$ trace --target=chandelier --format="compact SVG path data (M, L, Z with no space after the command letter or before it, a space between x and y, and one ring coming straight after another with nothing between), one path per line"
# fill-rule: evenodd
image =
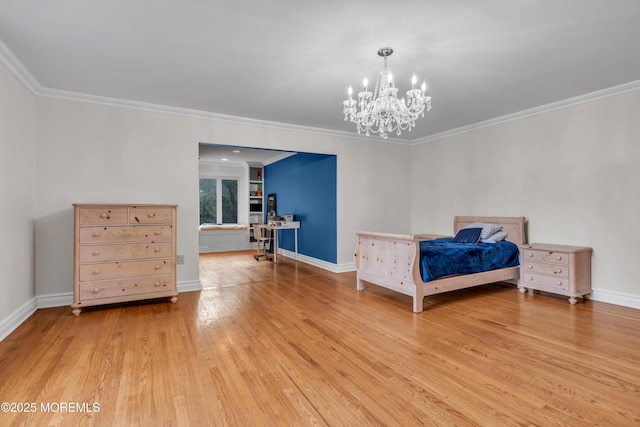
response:
M387 57L394 53L392 48L386 47L378 50L378 55L384 58L384 69L379 72L373 93L368 91L368 81L366 76L363 81L363 91L358 93L358 101L352 98L353 90L350 85L348 89L348 99L343 102L344 121L348 120L356 124L358 133L364 133L368 136L372 134L378 134L384 139L388 139L388 134L394 132L399 136L403 130L411 130L415 125L415 120L420 116L424 117L424 110L431 110L431 97L426 95L426 85L424 81L420 89L416 88L417 79L415 73L412 78L412 89L406 92L407 100L397 98L398 90L395 86L391 70L387 68Z

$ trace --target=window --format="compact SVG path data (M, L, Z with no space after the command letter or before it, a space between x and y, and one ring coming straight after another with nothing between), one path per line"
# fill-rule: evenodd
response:
M227 224L238 222L238 180L233 179L211 178L200 178L200 223Z

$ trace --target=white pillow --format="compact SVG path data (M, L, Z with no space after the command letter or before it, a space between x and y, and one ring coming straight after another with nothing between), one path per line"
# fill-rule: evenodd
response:
M498 224L482 223L476 222L463 227L463 229L472 228L482 228L482 231L480 235L480 239L486 239L498 232L502 230L502 226Z
M485 239L481 239L482 244L483 243L495 243L506 239L507 233L503 231L498 231L489 237Z

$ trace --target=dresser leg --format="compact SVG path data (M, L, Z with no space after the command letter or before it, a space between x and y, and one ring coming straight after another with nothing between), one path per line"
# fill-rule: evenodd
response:
M571 297L570 299L569 297L569 301L572 305L577 303L577 298L573 297Z
M527 292L527 288L523 287L520 287L518 288L520 293L524 293L523 294Z
M80 312L81 314L81 309L79 308L75 308L72 310L72 314L75 316L79 316Z
M177 296L173 296L175 297L171 297L171 302L175 304L176 302L177 304L177 298L178 300Z

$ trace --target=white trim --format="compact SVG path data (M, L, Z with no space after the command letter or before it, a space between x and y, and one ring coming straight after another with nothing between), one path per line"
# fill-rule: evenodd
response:
M0 341L2 341L32 315L37 309L37 301L35 297L25 303L4 319L0 320Z
M37 296L31 299L24 304L7 317L0 321L0 342L16 329L34 313L38 309L69 306L73 303L73 292L66 292L64 293L50 294ZM179 293L203 290L200 280L193 281L185 281L177 283L177 288Z
M73 292L42 295L35 297L37 309L59 307L70 306L73 302ZM189 281L177 282L177 289L179 293L202 290L202 286L199 280Z
M636 295L629 294L611 291L594 289L590 298L595 301L607 303L636 309L640 309L640 296Z
M355 263L336 264L315 258L300 254L298 254L297 260L329 271L335 273L341 273L353 271L356 271ZM296 256L295 252L279 248L278 251L278 256L284 256L295 260Z
M551 103L529 109L465 126L431 135L411 141L411 145L416 145L468 132L479 129L497 125L561 109L570 107L592 101L634 91L640 89L640 80L634 81L616 86Z
M73 303L73 292L67 292L63 293L51 294L37 296L37 309L46 308L69 306Z
M285 130L329 136L338 136L366 140L372 139L362 135L354 134L350 132L277 122L235 116L187 108L170 106L123 99L81 93L43 87L37 94L41 96L55 99L75 101L153 112L171 114L193 118L211 119L222 122L268 128L279 130ZM409 145L410 141L389 139L386 141Z
M29 71L0 39L0 60L34 95L56 99L97 104L108 106L133 109L152 112L173 114L193 118L202 118L237 124L257 126L282 130L286 130L330 136L338 136L363 140L371 140L371 138L353 132L333 130L320 128L240 117L193 109L156 104L117 98L87 94L45 87L41 85ZM409 144L411 141L389 138L385 142L404 144Z
M21 81L23 85L35 95L38 95L42 88L42 87L39 83L28 70L6 45L0 39L0 61L7 67L9 71L13 73L17 79Z
M191 281L186 281L178 282L177 285L177 289L179 293L197 291L201 291L203 288L201 282L198 280L193 280Z
M153 112L173 114L194 118L205 118L224 122L264 127L283 130L290 130L307 133L332 136L338 136L363 140L372 140L372 138L353 132L341 131L284 123L253 119L179 107L175 107L130 100L100 96L43 87L3 42L0 39L0 61L35 95L57 99L84 102L116 107L127 108ZM383 141L388 143L414 145L423 143L467 132L549 112L604 98L613 96L640 89L640 79L623 84L525 110L420 138L409 140L397 139L392 137Z

